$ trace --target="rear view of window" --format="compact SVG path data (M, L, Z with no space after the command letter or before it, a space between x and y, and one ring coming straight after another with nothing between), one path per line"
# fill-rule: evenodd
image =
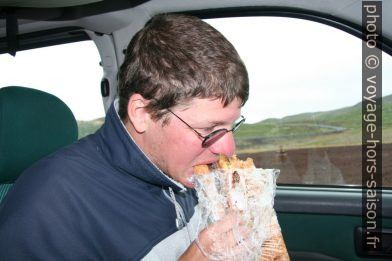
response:
M81 42L60 45L18 52L15 57L5 54L0 55L0 66L1 70L0 83L0 87L11 86L22 86L41 90L55 95L68 105L78 122L79 132L79 138L94 132L102 125L105 113L100 92L100 83L102 76L102 69L99 65L100 59L99 54L96 47L92 41L85 41Z
M329 26L310 21L291 18L263 17L207 19L209 23L225 35L234 45L247 66L250 80L250 96L241 113L247 118L246 124L236 133L237 153L242 157L253 157L257 166L264 168L278 168L282 171L277 182L284 184L347 185L361 185L361 105L362 93L361 70L361 40L349 34ZM392 155L392 74L392 60L389 55L383 54L383 65L383 186L392 187L392 164L388 160Z

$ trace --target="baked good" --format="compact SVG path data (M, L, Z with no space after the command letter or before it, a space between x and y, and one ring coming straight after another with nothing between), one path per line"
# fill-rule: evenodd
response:
M195 186L199 200L199 206L201 210L201 223L199 227L200 230L219 220L231 211L235 211L240 212L241 219L238 224L249 229L250 233L245 240L240 240L233 251L227 248L225 253L218 252L208 253L211 259L220 260L228 259L229 260L289 260L287 251L273 205L276 185L276 177L280 171L273 169L264 169L256 168L251 157L244 161L239 159L235 156L228 158L224 156L220 156L219 160L215 164L209 165L200 165L194 167L195 177ZM238 231L234 227L232 231Z

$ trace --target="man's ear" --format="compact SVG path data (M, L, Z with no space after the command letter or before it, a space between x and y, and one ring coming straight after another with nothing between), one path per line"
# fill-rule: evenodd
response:
M148 105L148 101L139 94L133 94L130 98L128 104L127 110L128 114L128 117L131 123L134 127L137 132L141 133L145 131L148 125L148 121L150 120L150 115L147 111L145 107Z

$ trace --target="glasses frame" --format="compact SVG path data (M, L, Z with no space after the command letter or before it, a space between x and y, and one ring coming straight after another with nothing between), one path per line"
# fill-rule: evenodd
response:
M241 115L238 121L233 127L233 128L229 130L225 128L218 129L213 131L207 135L203 135L191 126L185 121L171 110L167 108L167 110L182 122L188 127L196 133L199 137L203 139L202 144L201 144L203 148L210 146L227 133L230 132L234 133L245 121L245 117Z

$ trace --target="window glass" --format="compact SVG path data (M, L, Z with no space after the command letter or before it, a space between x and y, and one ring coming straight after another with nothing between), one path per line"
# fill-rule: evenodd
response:
M102 125L105 114L102 99L100 92L100 83L102 76L102 69L99 64L100 60L99 54L95 44L91 41L83 41L79 42L66 44L17 52L15 57L8 54L4 54L0 55L0 66L1 70L0 83L0 87L11 86L22 86L41 90L55 95L68 105L73 113L78 122L79 130L79 138L94 132Z
M282 184L352 185L361 185L361 108L362 90L361 67L362 44L360 39L338 29L322 24L302 19L273 17L241 17L231 18L206 19L206 21L223 33L234 45L247 66L250 80L250 98L241 111L247 120L236 135L237 154L241 157L252 157L255 161L256 166L264 168L278 168L282 171L277 181ZM383 63L383 186L392 186L392 165L388 161L392 152L392 73L392 57L384 53Z

